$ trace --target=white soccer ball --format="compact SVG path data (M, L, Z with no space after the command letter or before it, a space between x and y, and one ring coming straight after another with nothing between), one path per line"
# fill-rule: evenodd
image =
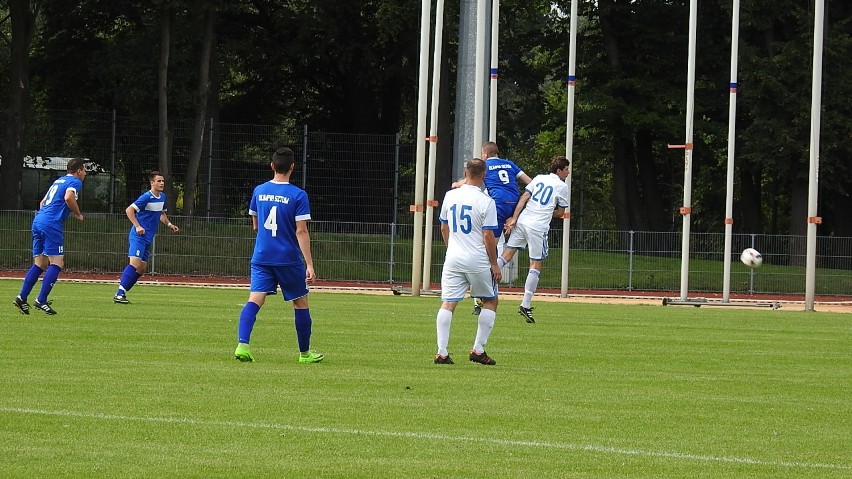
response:
M743 263L750 268L756 268L762 266L763 259L761 253L753 248L746 248L742 253L740 258Z

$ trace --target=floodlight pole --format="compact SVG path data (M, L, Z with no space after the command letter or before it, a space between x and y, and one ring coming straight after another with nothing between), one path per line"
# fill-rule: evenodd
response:
M570 247L571 203L572 178L574 174L573 165L573 140L576 80L576 54L577 32L578 0L571 0L569 43L569 68L567 82L568 86L566 116L566 134L565 155L569 165L569 175L564 180L568 187L568 204L563 214L563 235L562 242L563 246L560 289L560 297L565 298L568 294L569 261Z
M474 74L474 107L473 130L473 139L471 147L470 158L480 157L483 140L484 107L485 71L486 36L485 33L486 28L487 0L477 0L476 23L476 46Z
M686 120L686 138L684 146L684 192L683 205L680 210L683 217L681 279L680 299L683 301L687 300L690 245L691 199L692 191L692 171L694 104L695 60L697 21L697 6L698 0L690 0L689 32L688 68L687 91Z
M423 251L423 210L425 163L426 112L429 69L429 60L428 55L430 44L431 12L431 0L421 0L421 26L418 89L418 106L416 150L415 187L414 203L410 207L414 217L411 290L412 296L419 296L421 287L421 259Z
M734 194L735 133L736 121L738 44L740 0L733 0L731 47L731 57L729 94L730 98L729 105L728 140L726 201L723 288L723 296L722 301L726 303L730 302L730 281L732 253L733 198Z
M490 82L489 123L489 132L488 139L493 142L497 142L497 85L499 74L499 68L498 64L499 58L498 52L499 36L499 0L492 0L491 27L490 77Z
M812 103L811 114L810 147L809 187L808 204L806 264L806 278L805 311L814 311L816 252L816 241L817 225L821 223L821 218L817 216L818 195L819 157L820 138L822 65L824 17L824 0L815 0L813 69L812 74Z

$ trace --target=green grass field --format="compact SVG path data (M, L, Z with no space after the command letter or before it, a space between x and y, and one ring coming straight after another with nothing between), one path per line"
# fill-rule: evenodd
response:
M58 283L52 296L57 316L19 314L11 304L20 281L1 280L5 352L0 360L0 477L125 477L558 478L744 478L852 477L852 315L790 311L537 302L537 324L528 325L514 312L518 301L504 300L487 350L499 364L489 368L465 361L477 326L466 301L456 312L449 346L456 365L433 365L437 298L315 293L310 297L314 326L313 348L327 354L322 364L298 364L292 309L277 296L269 298L256 325L251 345L258 363L240 363L232 359L238 314L247 296L246 290L139 286L129 293L132 305L112 304L113 285Z

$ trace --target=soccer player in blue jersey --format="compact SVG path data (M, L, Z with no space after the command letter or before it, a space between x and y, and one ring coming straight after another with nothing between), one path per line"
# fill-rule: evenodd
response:
M497 283L501 278L501 271L497 263L496 238L498 228L495 201L481 191L485 173L485 162L476 158L468 161L465 167L465 184L447 193L441 206L440 217L442 237L447 246L441 281L441 294L442 304L436 316L437 340L438 351L434 359L434 364L454 364L447 350L453 311L469 289L470 295L483 301L482 310L479 315L477 332L469 357L470 361L486 365L495 365L496 361L484 351L495 322L498 299Z
M140 277L146 272L152 244L158 228L159 223L163 223L174 233L179 232L179 227L171 223L166 213L165 179L162 173L155 170L148 174L150 190L144 193L134 202L126 208L125 212L132 225L128 235L129 247L128 253L129 263L125 268L120 279L118 289L113 299L114 303L129 304L127 293L137 282Z
M298 363L319 363L325 356L310 349L312 322L308 302L308 283L315 279L307 222L311 219L308 197L305 191L289 182L295 163L295 156L291 149L283 147L276 150L270 165L274 173L273 179L256 187L253 193L249 209L254 230L257 234L251 264L251 281L249 298L239 317L238 342L234 355L237 360L244 362L255 362L249 347L250 338L257 314L263 305L268 294L274 294L280 285L284 300L293 302L295 317L295 327L300 354Z
M24 314L29 314L30 307L26 300L43 272L44 274L41 290L33 305L37 309L49 315L57 314L48 301L48 296L53 288L64 265L64 223L69 214L79 221L84 221L77 199L82 186L82 182L86 175L85 164L83 158L72 158L67 165L67 174L54 181L39 204L39 209L32 223L32 243L33 265L26 273L20 293L12 303Z

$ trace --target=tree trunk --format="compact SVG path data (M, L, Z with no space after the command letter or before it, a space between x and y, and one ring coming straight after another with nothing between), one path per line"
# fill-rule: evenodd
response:
M160 36L161 44L158 71L158 108L159 124L158 145L159 167L160 171L166 180L166 207L170 212L175 213L176 198L174 196L174 190L172 173L171 148L171 133L168 120L168 94L167 90L168 80L168 71L171 42L171 35L172 13L171 7L166 4L162 8L160 20Z
M789 257L789 265L794 266L804 266L806 262L806 249L807 243L806 239L807 229L808 199L808 183L806 179L795 178L792 183L791 194L790 217L790 245L788 253Z
M759 175L756 178L751 169L742 167L739 171L740 177L740 200L736 210L740 212L741 221L734 223L734 228L737 232L753 234L763 233L762 217L761 210L761 183Z
M5 141L3 147L2 156L5 160L0 167L0 189L3 193L0 197L0 209L21 209L21 184L23 168L23 159L26 154L27 144L27 129L29 98L29 51L38 12L31 10L30 0L8 0L8 5L11 22L10 69L8 105L5 116Z
M636 136L636 145L638 173L641 184L644 208L644 214L651 231L670 231L672 226L671 221L671 212L667 210L658 176L658 170L654 161L651 135L646 131L639 131Z
M203 148L203 144L208 98L210 90L210 62L212 54L214 39L214 26L216 19L216 11L215 6L211 5L205 10L204 31L199 68L198 97L191 145L191 149L186 172L184 193L183 214L190 217L194 216L195 210L196 189L200 160Z

